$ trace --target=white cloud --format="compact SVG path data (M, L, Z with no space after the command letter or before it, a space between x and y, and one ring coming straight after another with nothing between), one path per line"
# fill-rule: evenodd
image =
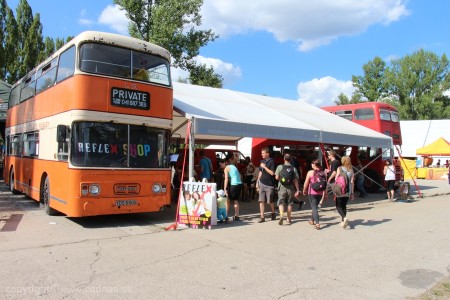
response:
M208 58L201 56L197 56L196 61L201 64L205 64L208 66L212 66L214 70L214 72L222 76L224 80L224 85L232 83L237 80L241 78L242 74L240 68L232 65L232 64L224 62L222 60L214 58Z
M304 82L300 82L297 87L297 89L299 96L299 101L304 101L310 104L317 106L335 105L335 102L338 98L339 94L343 93L350 98L354 90L354 88L351 81L341 81L329 76L321 78L316 78L310 81Z
M205 64L209 67L213 67L215 73L219 74L223 77L224 85L227 85L241 78L242 74L240 68L235 66L232 64L224 62L222 60L214 58L208 58L201 56L197 56L195 60L201 64ZM180 78L185 79L189 77L189 72L176 68L171 68L172 76L172 80L176 81Z
M307 0L280 0L276 1L270 0L246 1L232 0L205 1L202 10L202 19L205 28L210 28L217 34L224 37L235 34L240 34L253 31L266 31L272 33L279 42L292 41L298 43L299 50L306 51L328 44L339 37L358 34L365 31L368 27L378 24L388 25L409 14L406 5L407 0L356 0L317 0L313 1Z
M120 6L116 5L108 5L101 13L98 19L98 23L103 24L108 26L119 33L124 35L128 35L128 27L129 21L126 16L124 11L120 9Z

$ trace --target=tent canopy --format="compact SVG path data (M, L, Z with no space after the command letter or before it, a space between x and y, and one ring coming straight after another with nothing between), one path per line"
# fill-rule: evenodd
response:
M430 144L416 150L416 154L418 155L433 156L450 156L450 145L444 138L440 137L439 139Z
M226 141L232 144L244 137L255 137L331 144L392 148L392 139L388 136L359 125L304 102L283 99L239 92L229 90L198 86L180 83L174 83L174 108L173 135L185 138L187 119L192 121L192 133L195 137L196 142L207 141L214 144Z

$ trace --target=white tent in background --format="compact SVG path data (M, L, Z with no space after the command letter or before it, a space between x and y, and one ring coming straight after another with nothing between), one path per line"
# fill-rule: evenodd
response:
M385 135L354 123L345 119L303 102L238 92L230 90L198 86L180 83L174 83L174 110L173 135L185 138L187 122L191 121L190 142L216 144L226 141L233 144L244 137L253 137L312 142L316 143L364 146L388 148L392 148L392 139ZM191 151L189 155L192 163L192 151L193 147L189 147Z

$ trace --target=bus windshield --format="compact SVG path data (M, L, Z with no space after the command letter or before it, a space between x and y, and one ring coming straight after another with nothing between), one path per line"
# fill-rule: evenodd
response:
M124 78L128 78L170 86L170 78L169 73L170 67L168 61L162 58L150 54L103 44L91 43L84 43L80 49L80 70L86 72L111 76Z
M83 167L103 167L126 168L167 168L169 164L168 159L168 148L169 130L158 129L142 126L92 122L78 122L73 125L72 131L71 154L71 161L73 165Z

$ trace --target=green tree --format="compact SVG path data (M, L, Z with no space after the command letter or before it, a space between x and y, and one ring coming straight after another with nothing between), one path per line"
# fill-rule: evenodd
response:
M55 50L55 41L51 38L47 36L44 40L44 48L42 52L41 50L40 56L38 61L41 62L51 55Z
M355 93L355 91L352 95L352 97L350 98L346 95L343 93L342 93L338 95L338 99L335 102L336 105L353 104L364 102L368 102L361 99L361 94L359 93Z
M222 84L223 80L222 76L214 73L214 69L211 67L208 68L206 64L202 64L204 65L199 65L198 67L191 70L189 79L190 83L197 85L203 86L207 86L219 88L222 88Z
M18 76L18 72L19 62L18 60L19 54L17 50L18 36L18 26L12 10L6 6L5 9L6 15L5 24L5 28L4 37L2 41L3 47L3 60L1 64L1 79L11 84L12 84L17 80Z
M379 57L375 57L374 59L363 65L364 76L352 76L353 85L356 89L354 94L359 94L361 101L364 97L365 101L379 101L386 97L388 93L386 86L386 63Z
M34 17L30 29L26 32L24 45L22 57L23 59L23 64L20 70L25 72L20 74L23 76L37 65L44 59L47 58L42 55L45 49L45 46L43 41L42 30L43 30L42 25L40 21L40 14L37 13Z
M408 120L448 119L450 116L449 97L443 94L450 89L450 85L449 62L445 54L440 57L430 51L420 50L411 55L392 61L391 66L386 70L390 102L396 106L399 110L401 119Z
M114 3L118 5L125 11L126 15L130 21L129 28L129 32L131 36L151 42L161 46L170 52L173 60L172 65L195 74L210 74L214 75L211 82L222 78L211 72L207 72L203 66L195 62L195 58L199 53L199 49L204 46L210 41L214 41L217 37L211 30L197 30L201 23L200 9L204 0L114 0Z
M6 12L7 6L5 0L0 0L0 66L3 66L0 70L0 78L4 78L5 74L5 70L3 67L5 64L5 42L4 44L6 32L6 17L7 13Z

